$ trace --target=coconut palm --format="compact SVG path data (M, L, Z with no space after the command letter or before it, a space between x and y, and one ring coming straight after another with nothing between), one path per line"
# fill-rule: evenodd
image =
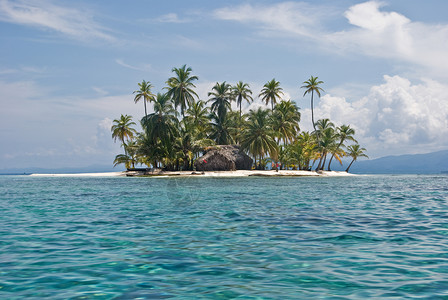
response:
M129 141L125 147L127 154L129 157L129 161L131 165L132 168L135 168L135 164L138 163L138 150L139 146L137 141L135 140L131 140L133 141Z
M325 119L321 119L316 122L317 129L316 130L317 132L321 132L327 129L328 128L332 128L334 129L335 127L334 123L329 120L331 119L326 118Z
M154 141L152 137L149 137L146 131L139 135L138 140L138 146L139 144L138 153L139 161L147 165L148 167L152 165L156 169L158 166L158 162L163 159L164 152L161 148L162 144L158 141Z
M207 102L207 103L211 102L211 111L216 113L219 118L224 120L228 110L231 110L232 93L231 92L231 85L225 82L220 83L216 83L211 92L208 93L208 96L211 97Z
M311 167L309 162L316 157L317 150L317 146L315 136L306 131L300 133L295 142L291 145L292 147L291 151L293 151L295 158L296 156L298 166L300 170L307 170Z
M259 97L261 97L261 100L266 102L266 106L270 101L271 105L272 111L274 110L274 106L277 102L277 100L281 98L281 95L283 95L283 90L280 86L280 82L279 82L274 79L271 79L273 80L267 82L263 87L260 94L259 93Z
M333 158L337 152L338 152L345 141L350 141L357 142L355 138L354 139L355 131L355 130L348 125L343 125L337 128L337 138L339 138L339 143L336 148L332 155L328 164L328 171L331 171L331 163Z
M176 117L176 112L172 104L171 99L168 94L164 94L158 93L154 101L154 113L152 113L142 119L142 126L145 130L148 137L155 144L161 142L165 146L170 147L177 133L177 125L178 121Z
M145 116L147 116L147 113L146 102L151 102L154 98L154 94L150 91L153 87L151 83L144 80L143 79L142 83L137 83L140 88L139 90L132 92L135 94L134 101L136 103L143 99L145 111Z
M124 164L126 168L135 168L135 165L138 161L137 153L138 149L138 146L136 141L129 141L127 145L125 145L125 153L127 154L120 154L115 157L114 162L114 167L120 164Z
M176 75L176 76L169 78L167 82L168 96L172 98L176 109L180 106L182 116L184 116L184 113L188 105L189 105L194 101L194 97L198 98L198 96L193 89L193 88L197 87L193 83L193 81L198 80L198 76L191 76L192 69L184 65L179 68L173 68L172 70Z
M305 92L303 96L307 95L305 94L311 93L311 103L312 121L313 127L316 132L316 129L314 119L314 109L313 111L314 103L314 93L316 93L319 97L321 96L321 92L325 92L324 91L319 85L323 83L323 81L319 81L317 76L315 77L311 76L310 79L302 83L305 84L300 88L306 88Z
M122 143L122 147L123 146L125 150L125 155L126 153L126 145L125 141L128 140L132 140L137 132L132 126L136 126L136 123L132 121L132 116L128 115L121 115L120 119L115 119L111 128L112 133L112 137L113 137L115 142L118 138Z
M113 162L114 163L114 167L118 166L116 165L124 164L126 169L129 169L131 166L131 160L130 156L129 156L125 154L117 154Z
M226 115L226 118L228 123L229 131L231 138L233 142L231 143L239 143L240 138L241 134L241 130L240 126L244 126L245 121L245 117L243 114L242 119L240 119L238 111L234 111L230 110Z
M274 133L271 127L269 116L269 110L259 108L256 110L250 110L248 117L248 121L242 133L241 144L242 149L249 152L255 159L255 162L258 158L259 163L268 153L273 158L277 157L278 147L274 137Z
M233 94L235 98L237 105L239 108L240 122L241 124L242 114L242 104L243 100L246 100L250 104L253 100L252 96L251 98L252 92L248 84L241 81L239 81L232 89ZM240 123L240 127L241 129L241 125Z
M229 118L227 114L222 117L220 117L217 113L213 112L209 116L211 120L211 133L209 138L215 141L219 145L225 145L232 144L234 141L232 133L233 129L233 121Z
M184 117L185 124L191 124L195 129L199 130L201 134L205 135L209 128L210 121L208 117L209 115L209 109L206 105L205 101L200 100L198 101L193 101L187 110L185 118Z
M272 116L272 126L273 130L277 133L278 138L278 142L282 139L285 146L287 142L291 143L300 129L299 126L300 118L301 116L297 106L290 100L287 101L283 100L274 106L274 110Z
M335 148L336 144L336 138L335 131L333 127L329 127L324 130L320 131L319 132L320 140L319 138L318 148L321 153L321 157L318 165L317 170L323 170L326 162L327 155Z
M363 152L367 150L365 148L361 148L359 144L355 144L347 147L347 152L350 157L352 157L352 161L351 162L345 171L348 172L350 168L354 161L355 161L360 157L364 157L368 158L368 156Z
M320 150L321 154L318 166L316 170L320 170L324 169L325 161L326 161L326 157L329 151L333 150L335 147L335 139L336 141L335 128L334 124L328 118L326 119L321 119L316 122L317 131L315 131L316 138L319 137L317 142L319 151Z
M184 118L181 123L180 134L177 140L177 147L179 148L179 152L181 152L183 163L183 170L192 170L193 168L194 159L197 158L198 154L202 151L207 147L216 144L213 140L206 138L199 126L197 126L192 122Z

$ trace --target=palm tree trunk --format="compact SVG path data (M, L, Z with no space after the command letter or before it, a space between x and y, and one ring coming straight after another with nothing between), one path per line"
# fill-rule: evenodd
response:
M324 157L320 157L318 165L315 170L315 171L319 171L321 166L322 158Z
M123 137L122 142L122 143L124 150L126 156L127 156L127 152L126 145Z
M147 99L143 98L145 113L145 117L147 117L147 111L146 104L146 100Z
M351 166L355 160L354 158L351 163L349 165L345 171L346 172L348 172Z
M323 162L321 168L323 171L325 169L325 165L327 156L327 153L325 153Z
M339 149L344 141L343 138L337 147L334 152L333 152L328 165L328 171L331 171L331 163L333 158L335 154Z
M317 166L316 171L318 171L322 169L322 162L325 155L325 153L323 152L319 161L318 168Z
M239 104L240 112L239 127L239 133L241 133L242 117L242 102L241 100ZM239 141L237 140L238 141L236 141L238 145L239 143ZM238 139L238 135L237 134L237 138Z
M312 123L314 130L315 131L316 131L314 119L314 113L313 109L314 105L313 98L314 93L312 89L311 105L312 119Z
M314 91L312 90L311 104L312 120L314 131L316 135L317 144L319 145L319 135L318 131L316 131L315 123L314 118L314 111L313 106L314 108L314 102L313 97L314 99L313 95L314 97Z

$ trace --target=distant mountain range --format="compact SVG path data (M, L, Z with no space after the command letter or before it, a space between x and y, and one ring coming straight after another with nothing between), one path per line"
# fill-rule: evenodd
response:
M366 174L439 174L445 171L448 171L448 150L447 150L423 154L407 155L393 156L388 156L371 160L356 161L352 166L350 170L351 173ZM336 163L332 169L336 170ZM346 166L348 163L344 163Z
M356 161L351 167L350 172L360 174L439 174L448 171L448 150L424 154L391 156L368 160ZM111 172L124 171L124 167L114 167L110 165L92 165L92 166L77 168L62 168L56 169L34 168L20 168L0 169L0 174L20 174L41 173L45 174L56 173L82 173ZM343 166L338 166L337 161L332 165L332 169L336 171L344 170L349 162L345 161Z
M122 167L115 167L115 168L111 165L90 165L92 166L84 167L60 168L55 169L39 168L16 168L0 169L0 174L3 175L13 174L11 175L20 174L30 174L34 173L45 174L49 174L82 173L89 173L112 172L118 172L126 170Z

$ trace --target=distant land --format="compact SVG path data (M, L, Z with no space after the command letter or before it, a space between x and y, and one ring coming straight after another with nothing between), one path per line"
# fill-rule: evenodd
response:
M30 174L34 173L45 174L62 174L69 173L67 174L78 173L89 173L112 172L118 172L126 170L122 166L118 166L114 168L112 164L110 165L93 165L85 167L58 168L54 169L48 168L16 168L0 169L0 175L11 175Z
M405 155L381 157L377 159L356 161L350 169L350 173L361 174L439 174L448 170L448 150L441 151L424 154ZM18 168L0 169L0 175L11 174L23 174L38 173L49 174L53 173L57 174L68 173L82 173L111 172L124 171L123 167L114 167L111 165L94 165L86 167L60 168L56 169L36 168ZM344 166L340 166L336 163L332 164L332 170L337 171L345 170L349 162L345 161Z
M448 150L441 151L424 154L390 156L382 157L377 159L356 161L353 165L350 170L351 173L360 174L439 174L444 171L448 171ZM334 163L333 170L342 170L343 168ZM348 164L345 161L344 166Z

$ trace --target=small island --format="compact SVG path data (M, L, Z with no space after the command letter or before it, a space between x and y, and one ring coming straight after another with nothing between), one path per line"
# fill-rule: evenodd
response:
M365 150L355 140L355 130L349 125L342 124L338 126L328 119L314 120L314 96L320 97L323 90L321 86L323 82L312 76L302 84L303 97L310 95L313 131L309 132L300 130L301 113L295 102L285 99L281 83L273 79L267 82L258 94L254 94L247 83L240 81L234 85L224 82L215 84L209 94L207 100L201 100L195 91L197 76L192 75L192 68L185 66L171 69L175 76L168 78L162 92L156 94L152 93L153 85L147 81L138 82L139 89L134 92L134 103L143 102L145 116L139 121L143 129L140 133L134 128L137 124L132 120L132 116L124 115L114 121L111 129L114 140L121 142L124 152L115 157L114 165L123 164L128 170L125 174L129 176L195 176L199 175L218 176L334 176L347 175L352 164L360 157L367 157ZM254 101L254 97L258 97L267 107L259 107L243 114L242 106L243 102L250 103ZM342 158L347 156L352 159L344 172L331 172L331 167L335 160L342 165ZM148 114L147 104L152 104L152 112ZM234 101L238 109L231 109Z

